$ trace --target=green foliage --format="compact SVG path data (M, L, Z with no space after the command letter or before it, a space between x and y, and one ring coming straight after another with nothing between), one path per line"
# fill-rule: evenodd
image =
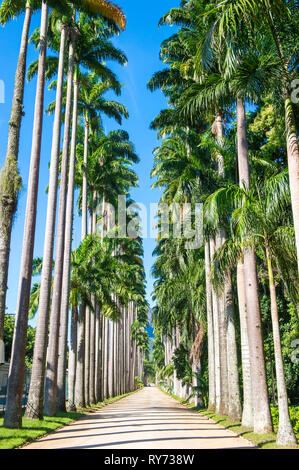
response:
M289 412L292 426L296 434L299 434L299 406L289 406ZM279 415L278 406L271 405L271 412L273 423L274 429L276 432L278 427L279 421Z
M139 376L135 376L134 379L134 384L135 388L140 388L144 386L142 385L144 385L142 380Z
M147 360L144 361L143 370L144 376L151 382L155 382L155 371L154 364L151 362Z
M14 316L6 314L4 320L4 335L5 351L5 355L6 361L10 361L14 330L15 320ZM34 328L29 325L27 331L26 355L25 358L26 367L31 368L33 359L35 335L36 328Z
M182 380L184 384L191 383L192 383L192 369L189 363L189 352L187 348L183 345L181 343L178 348L174 351L173 359L173 363L177 374L178 379Z

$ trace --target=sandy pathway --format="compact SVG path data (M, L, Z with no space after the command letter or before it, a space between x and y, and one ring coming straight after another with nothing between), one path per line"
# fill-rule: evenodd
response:
M147 387L142 390L105 407L101 410L90 414L71 424L55 432L28 445L23 449L204 449L243 448L254 447L251 443L210 420L206 417L184 406L154 387Z

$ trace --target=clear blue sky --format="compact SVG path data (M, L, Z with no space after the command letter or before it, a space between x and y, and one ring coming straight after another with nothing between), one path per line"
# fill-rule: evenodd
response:
M157 144L156 133L149 129L149 124L162 108L166 107L166 101L160 90L152 93L145 87L154 72L164 67L159 58L159 49L162 41L174 33L174 29L169 27L158 28L158 20L171 8L179 5L179 0L169 0L146 2L142 3L136 0L121 0L117 2L127 14L127 30L114 40L114 44L125 52L128 58L128 67L122 67L110 64L124 86L120 100L128 107L130 117L121 127L128 131L141 161L135 168L140 180L139 188L132 191L132 196L135 201L145 204L149 209L149 203L159 201L159 192L151 190L150 174L153 162L152 152ZM32 129L35 94L35 80L26 85L24 105L25 116L22 122L19 161L19 167L23 181L23 188L19 201L18 210L14 223L12 237L7 299L7 312L15 312L23 236L23 230L26 201L26 192L30 160ZM0 29L0 79L5 83L5 103L0 103L0 167L4 164L6 152L8 125L21 33L23 16ZM49 179L48 163L50 159L53 118L45 114L42 144L37 223L34 256L43 256L43 249L47 202L45 191ZM153 281L150 275L150 270L153 262L152 253L156 242L149 238L144 240L144 259L148 285L147 289L149 302ZM37 59L37 51L30 44L28 58L28 64ZM78 242L80 238L80 219L76 214L74 234ZM36 13L33 18L30 33L39 25L40 14ZM107 131L118 127L113 120L104 120ZM45 107L55 96L46 89L45 98Z

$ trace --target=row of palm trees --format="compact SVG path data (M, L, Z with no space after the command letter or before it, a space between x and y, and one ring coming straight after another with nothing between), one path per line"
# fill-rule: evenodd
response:
M120 125L128 110L119 102L105 99L105 93L112 91L119 95L122 88L115 74L106 64L107 59L124 65L127 60L124 53L113 45L111 38L125 28L125 15L118 6L103 0L86 0L79 2L33 0L13 2L3 0L0 15L2 24L25 11L22 40L16 76L6 162L1 173L1 238L2 242L1 273L1 320L4 315L12 221L17 208L17 199L21 183L17 167L26 69L26 61L30 22L33 11L41 9L41 25L29 38L39 50L39 58L28 67L28 80L37 75L31 157L15 326L8 382L4 426L14 428L22 426L22 399L24 383L26 334L29 313L37 312L36 336L26 417L42 419L44 414L54 416L57 410L66 410L65 382L68 368L68 408L81 407L134 389L134 377L142 375L142 365L147 344L145 328L147 322L141 240L110 239L111 231L115 234L117 223L109 212L108 203L117 205L116 195L124 193L130 206L129 189L137 184L137 178L130 165L139 161L127 133L121 130L103 133L102 114L115 119ZM56 98L46 111L54 114L48 194L48 200L43 259L37 263L33 261L41 145L44 110L44 93L46 80L51 80L49 88L56 90ZM82 222L80 247L72 252L73 216L76 186L79 190L78 204ZM38 272L37 265L40 270L41 281L31 289L32 273ZM69 347L67 343L70 306L72 310ZM0 340L4 336L1 328Z
M194 216L196 203L203 203L203 247L193 250L186 249L186 239L175 237L175 221L169 238L163 238L162 230L155 252L157 256L153 271L156 278L155 297L157 304L154 314L157 342L155 359L161 378L186 397L190 390L182 389L183 384L193 385L193 392L201 402L204 383L208 378L208 408L221 415L226 415L259 433L271 432L273 428L269 403L260 298L261 285L268 291L270 306L279 414L277 445L291 445L297 442L290 421L287 390L280 335L281 329L277 285L283 285L284 295L294 310L298 309L298 171L299 167L297 130L298 106L291 101L292 82L298 69L298 42L296 31L298 12L295 2L252 0L246 3L236 0L214 1L193 0L181 2L180 8L173 8L160 20L160 24L178 25L178 31L162 43L160 55L166 68L154 75L147 85L152 91L161 88L168 101L168 108L161 111L151 124L162 140L154 153L155 160L152 175L163 192L161 203L192 203ZM201 357L206 338L208 354L208 372L201 371ZM241 348L241 377L238 359L239 341ZM181 220L191 217L182 209ZM245 109L249 104L251 111L250 118ZM238 321L234 314L238 309Z

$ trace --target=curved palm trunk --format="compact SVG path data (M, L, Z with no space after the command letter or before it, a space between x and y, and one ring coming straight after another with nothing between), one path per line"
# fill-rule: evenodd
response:
M242 426L250 428L253 428L253 408L252 385L251 373L250 356L248 338L247 320L245 287L244 268L243 261L237 264L237 281L238 303L240 322L241 346L242 369L243 387L243 403Z
M61 320L59 342L58 369L57 370L57 411L65 411L65 394L67 351L68 318L69 310L70 283L71 265L72 238L73 228L74 192L75 167L76 161L77 112L78 92L78 84L75 71L74 81L73 100L72 132L71 141L70 159L68 181L67 204L66 211L65 234L65 241L63 267L62 292L61 297ZM78 316L76 307L74 314L74 320L72 313L71 330L71 336L69 352L69 385L68 410L74 410L74 392L76 348L75 350L77 339L77 320ZM74 42L74 36L71 41Z
M67 189L69 154L70 132L71 119L72 97L73 74L74 62L74 50L72 41L71 40L69 52L67 87L65 114L64 137L63 144L61 170L61 174L58 215L56 249L55 263L50 321L49 340L47 355L47 362L45 386L45 396L44 411L47 416L55 416L56 412L57 380L58 351L59 343L59 333L62 283L64 254L66 213Z
M66 25L62 25L61 34L59 59L56 98L51 157L49 185L47 213L41 281L37 324L34 348L34 353L30 386L25 416L34 419L42 419L43 414L45 367L47 348L47 344L49 317L53 263L54 238L55 232L57 197L58 178L61 125L62 97L63 92L64 62L65 47L67 35L67 29Z
M206 304L207 312L208 346L208 356L209 378L209 401L208 410L215 410L215 366L214 343L213 313L212 308L212 291L210 275L210 255L209 242L205 242L205 265L206 287Z
M298 272L299 270L299 153L298 140L296 132L293 109L292 108L292 103L289 95L285 100L285 112L286 132L288 164L291 198L296 242L298 266Z
M17 168L21 122L23 114L23 102L25 82L26 66L28 43L29 30L32 16L32 9L27 2L26 8L19 55L15 78L13 98L9 125L7 151L5 164L0 175L0 364L5 362L4 343L4 322L9 261L10 248L13 217L17 209L17 197L21 184L21 179Z
M251 369L253 402L254 416L254 432L259 433L266 433L272 431L272 420L270 411L266 377L263 340L261 318L258 294L258 287L255 252L251 248L244 251L244 263L245 285L249 344ZM237 128L238 150L239 181L241 186L244 185L249 188L250 182L249 175L248 152L245 107L243 99L237 99Z
M270 294L271 306L271 312L273 335L274 348L276 372L279 417L279 421L276 444L284 446L296 444L296 438L291 423L289 414L287 390L286 386L280 337L278 312L275 283L273 273L270 250L268 246L266 246L266 253L268 270Z
M22 399L24 383L25 365L25 351L26 347L28 314L32 273L32 264L35 234L39 172L43 116L45 73L46 50L47 42L48 8L47 2L42 2L42 10L40 34L40 44L38 70L32 144L26 211L21 264L16 313L16 317L8 381L6 408L4 423L5 427L17 428L22 426Z

